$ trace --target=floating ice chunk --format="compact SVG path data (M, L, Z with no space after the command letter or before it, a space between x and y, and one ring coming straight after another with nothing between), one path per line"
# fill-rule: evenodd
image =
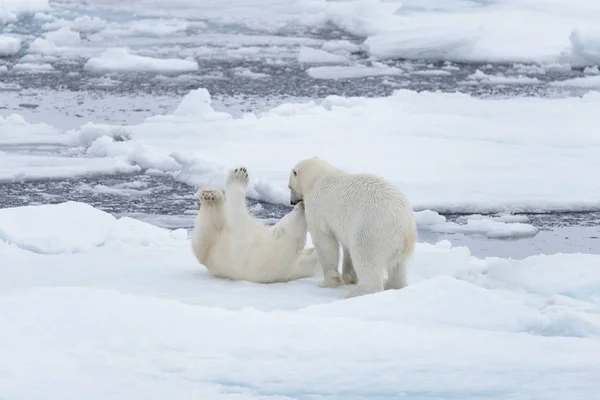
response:
M538 79L521 75L514 77L509 77L501 75L489 75L478 69L476 72L468 76L468 80L476 81L478 85L482 83L495 85L496 84L500 85L505 84L538 84L542 82Z
M560 81L556 81L550 82L550 86L559 87L585 88L594 89L600 89L600 75L592 75L590 76L580 77L576 78L568 79Z
M394 67L380 66L375 67L357 66L322 66L318 67L311 67L306 72L311 78L318 79L349 79L380 76L402 75L404 74L403 70Z
M19 63L13 66L12 71L21 72L42 73L46 73L57 72L52 65L47 63L42 64L30 63Z
M197 62L183 59L162 59L136 55L130 54L129 50L122 48L112 48L105 51L98 57L89 59L84 66L84 70L92 72L186 72L195 71L199 68Z
M26 14L33 14L40 11L46 11L50 10L49 0L0 0L0 23L4 24L17 21L20 16Z
M29 44L28 51L29 53L40 54L55 54L65 52L66 48L58 46L53 42L46 39L41 38L37 38Z
M250 69L241 67L238 67L234 69L234 74L238 76L244 77L252 79L262 79L267 78L270 76L268 74L257 72L251 71Z
M75 177L97 174L110 174L139 172L141 168L136 165L131 165L130 161L118 158L106 157L101 158L69 157L54 155L42 154L44 155L11 153L0 151L0 181L21 181L41 179L74 178Z
M19 144L66 144L67 141L65 136L52 126L42 123L32 124L28 122L20 114L12 114L6 117L0 116L0 144L4 145Z
M429 69L431 70L427 70L411 71L410 74L412 75L429 77L429 76L433 77L434 76L450 76L453 74L452 73L446 70L440 69Z
M454 233L483 235L489 238L510 238L535 236L540 230L532 225L518 222L512 222L510 216L503 217L489 218L479 215L462 217L461 219L466 222L461 224L447 221L445 217L431 210L427 210L415 213L418 226L424 230L440 233Z
M9 36L4 35L0 35L0 57L5 57L14 55L18 53L21 47L21 40L17 38Z
M326 42L322 44L321 48L328 52L340 52L340 51L352 53L352 52L356 52L360 50L360 46L347 40L332 40Z
M159 242L172 239L170 232L142 222L128 218L123 218L119 220L107 213L94 208L88 204L76 202L66 202L62 204L20 207L0 209L0 240L5 242L36 253L47 254L73 253L88 252L100 246L105 246L111 243L131 243L146 244Z
M309 47L302 47L299 52L298 59L299 63L312 64L339 64L348 62L347 58L341 55L333 54L324 50L317 49Z
M62 46L76 45L81 42L81 38L78 32L73 31L68 27L64 27L55 31L49 32L44 35L47 40L57 45Z

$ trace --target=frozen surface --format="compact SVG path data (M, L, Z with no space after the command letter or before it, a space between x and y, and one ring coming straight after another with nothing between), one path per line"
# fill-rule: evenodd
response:
M191 91L169 114L148 117L140 124L125 126L88 124L66 133L73 154L88 157L77 161L110 159L172 174L178 179L196 185L222 185L225 169L241 163L249 167L252 182L248 194L250 198L281 204L288 204L287 178L291 167L300 159L317 155L349 171L374 173L385 177L406 192L416 208L446 212L557 211L599 210L600 191L594 180L600 173L597 161L600 140L596 132L597 112L600 101L598 94L588 94L580 98L547 99L543 98L495 99L480 99L461 94L421 93L402 90L389 97L375 99L330 97L321 102L283 104L263 113L247 113L239 117L213 109L208 91L199 89ZM24 132L33 133L30 126L24 125Z
M118 219L86 205L72 202L55 205L1 210L0 263L0 313L4 321L0 336L0 392L5 398L30 399L47 398L75 397L129 399L133 393L136 397L155 398L200 396L213 399L307 399L319 395L321 399L412 398L443 398L530 399L592 398L596 394L599 368L596 355L600 350L600 256L581 254L530 257L520 261L496 258L482 259L470 256L468 248L452 248L449 243L419 244L409 267L409 287L345 301L337 299L343 289L318 289L315 278L284 284L261 285L210 278L193 257L185 230L168 231L128 218Z
M161 59L130 54L129 50L122 48L113 48L105 51L99 57L88 60L84 67L87 70L93 72L107 72L111 71L122 72L186 72L198 70L198 64L194 61L178 59Z

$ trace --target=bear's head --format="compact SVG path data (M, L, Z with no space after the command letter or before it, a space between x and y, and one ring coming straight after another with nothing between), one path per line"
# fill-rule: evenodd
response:
M291 205L295 205L304 200L305 196L311 192L316 182L324 176L336 170L332 165L318 157L313 157L301 161L293 168L290 174L288 186L290 190L290 201Z

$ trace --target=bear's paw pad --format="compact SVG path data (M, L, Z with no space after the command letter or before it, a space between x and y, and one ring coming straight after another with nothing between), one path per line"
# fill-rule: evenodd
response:
M247 186L249 181L248 172L246 167L237 167L237 168L230 170L228 175L227 182L229 184L239 185L243 186Z
M211 188L207 188L205 189L201 189L198 193L198 198L203 202L216 202L222 199L224 197L223 196L222 192L218 189Z

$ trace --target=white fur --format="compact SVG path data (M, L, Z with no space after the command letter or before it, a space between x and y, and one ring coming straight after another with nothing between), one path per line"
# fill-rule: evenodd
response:
M304 210L304 205L300 203L274 226L268 227L251 215L246 208L245 199L245 190L248 184L248 176L246 168L241 167L230 171L226 184L225 195L218 189L208 188L199 190L197 194L201 204L195 223L191 241L194 254L199 262L204 265L211 275L234 280L243 280L260 283L284 282L312 276L318 271L318 263L314 248L304 249L306 244L307 228Z
M324 279L319 285L323 287L333 287L343 284L358 283L357 287L342 296L347 298L381 291L385 289L399 289L406 286L406 264L414 249L417 237L417 230L413 209L405 196L390 183L379 177L366 174L350 174L314 156L300 162L292 170L289 183L292 204L304 201L308 226L324 275ZM342 275L338 272L340 244L343 252ZM384 270L387 270L388 280L384 283Z

